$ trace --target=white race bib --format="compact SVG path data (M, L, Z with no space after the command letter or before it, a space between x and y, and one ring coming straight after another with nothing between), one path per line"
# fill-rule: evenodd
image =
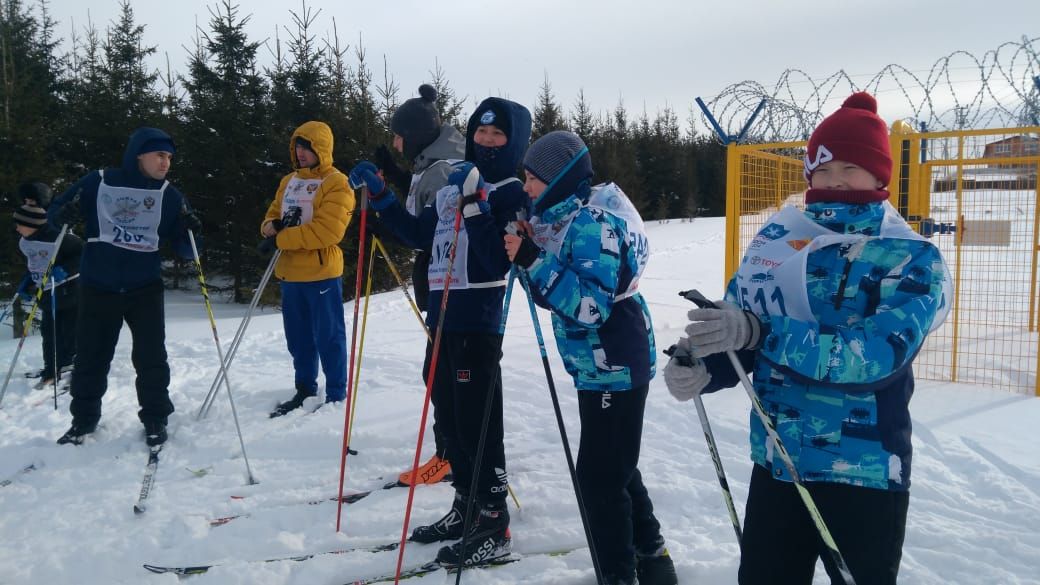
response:
M96 201L99 235L89 241L100 241L125 249L138 252L156 252L159 247L158 229L162 218L162 203L164 191L169 183L165 181L158 189L146 189L111 186L104 182L103 171L100 171L101 177Z
M56 253L55 242L47 242L28 240L24 237L19 239L19 247L21 251L27 258L27 268L31 278L38 287L50 262L52 255ZM52 278L48 283L46 290L54 289L55 283Z
M303 179L294 175L288 182L284 191L281 205L282 221L285 226L297 226L309 223L313 218L313 204L315 196L323 181L322 179Z

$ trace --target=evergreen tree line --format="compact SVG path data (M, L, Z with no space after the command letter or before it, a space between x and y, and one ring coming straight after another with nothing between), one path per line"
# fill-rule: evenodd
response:
M290 170L288 140L294 128L308 120L323 120L334 130L336 166L344 171L392 139L387 122L405 96L384 61L377 77L361 42L349 46L333 29L317 31L318 13L305 5L291 14L283 39L252 41L244 31L249 19L232 0L218 0L209 10L209 22L191 38L185 74L174 71L169 64L157 71L145 63L158 51L147 43L144 26L136 21L130 0L120 0L121 14L103 33L90 24L63 44L45 0L30 4L22 0L0 0L0 249L0 289L8 300L25 269L10 215L19 201L15 193L20 182L37 179L51 186L56 195L88 171L119 164L129 134L139 126L156 126L172 134L179 148L169 177L186 195L202 220L202 261L210 290L228 293L235 302L248 302L268 261L257 254L260 222L282 176ZM644 112L633 118L621 101L609 115L596 115L580 91L569 111L558 102L546 77L533 110L535 138L556 129L572 129L589 145L599 181L617 181L648 220L724 213L724 149L715 139L682 130L675 112L668 107L652 118ZM409 81L408 88L425 81L438 89L441 118L463 130L469 113L438 64L428 80ZM345 275L352 279L356 269L359 222L354 220L342 244L347 262ZM168 285L175 288L195 281L191 263L174 260L169 263ZM394 286L392 277L377 258L373 277L376 291ZM408 275L411 252L390 244L392 260ZM258 53L262 48L272 52L271 65L260 65ZM348 299L353 296L354 286L343 287ZM474 103L487 96L472 96Z

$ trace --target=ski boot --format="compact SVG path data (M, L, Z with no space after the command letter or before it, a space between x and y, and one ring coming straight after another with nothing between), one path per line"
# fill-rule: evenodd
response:
M673 562L667 549L663 545L650 555L636 554L636 573L639 585L678 585L677 576Z
M481 565L509 555L511 551L511 537L509 529L509 516L505 502L484 505L465 540L465 551L461 541L452 545L443 547L438 551L436 562L447 569L463 565L467 567Z
M450 479L451 468L450 463L446 460L435 454L425 463L418 468L417 473L418 480L416 484L433 484ZM412 476L411 469L400 474L397 481L397 485L402 486L407 486L412 484Z
M150 421L144 423L144 430L146 443L149 447L153 447L164 444L168 437L166 427L166 423L161 421Z
M304 388L298 385L296 389L296 393L293 398L285 402L280 403L275 410L270 413L270 418L280 417L292 411L302 407L305 400L316 395L315 391Z
M415 528L409 540L421 543L430 543L451 540L459 540L463 534L464 516L467 498L460 493L456 492L451 509L446 515L439 520L431 524Z
M67 444L78 445L82 444L86 436L94 432L97 426L96 422L90 424L78 422L74 420L69 430L57 440L57 444L62 445Z

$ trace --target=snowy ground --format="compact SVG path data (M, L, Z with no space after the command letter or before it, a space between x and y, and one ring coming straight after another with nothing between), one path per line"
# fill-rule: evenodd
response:
M269 309L254 318L230 374L251 467L260 484L249 486L226 396L221 394L207 420L193 418L218 368L211 331L199 296L170 294L167 330L176 411L146 515L132 514L147 457L136 409L129 339L125 329L112 369L101 429L82 447L59 447L53 442L69 425L66 395L55 412L43 391L32 391L20 374L41 364L39 339L27 342L0 412L0 479L14 478L0 493L0 584L175 584L177 576L148 574L141 565L220 564L204 575L188 578L189 583L337 585L393 571L397 552L324 555L302 562L249 562L393 541L400 537L407 489L381 491L343 510L342 532L336 533L336 503L305 504L337 493L343 407L269 420L269 409L292 394L292 370L282 337L280 314ZM1034 431L1040 418L1040 399L975 386L920 382L913 402L915 469L901 581L916 584L1040 584L1040 464ZM641 466L683 584L732 585L739 553L693 406L674 402L659 377L650 384ZM523 509L512 509L514 550L531 553L579 546L584 540L524 295L518 290L513 300L505 346L506 446L511 482ZM412 462L423 395L419 377L423 345L421 331L401 292L395 291L372 298L352 446L361 453L349 459L346 485L351 490L374 488ZM641 284L653 314L659 348L678 337L688 306L675 292L696 286L711 298L721 295L724 230L722 218L648 225L654 257ZM748 403L743 391L736 389L704 398L741 516L750 472L747 439ZM464 582L491 584L594 584L587 548L564 556L539 557L491 570L465 573ZM440 517L450 503L451 487L441 484L416 490L412 526ZM574 391L550 340L550 355L571 442L579 437ZM242 306L217 305L220 339L227 346L238 327ZM405 565L419 564L435 555L436 545L407 547ZM6 369L17 343L0 340L0 361ZM249 516L212 528L210 519L248 512ZM411 583L445 583L437 573ZM549 336L548 316L542 312L542 330ZM30 462L39 469L14 476Z

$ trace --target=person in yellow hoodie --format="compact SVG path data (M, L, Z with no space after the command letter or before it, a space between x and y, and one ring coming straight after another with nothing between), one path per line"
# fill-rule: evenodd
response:
M346 332L342 301L343 254L338 245L343 238L355 205L354 193L348 185L347 177L333 166L333 135L329 126L320 121L308 121L295 130L290 141L290 156L294 171L283 178L261 226L261 233L266 239L260 248L273 252L275 247L281 251L273 273L281 281L282 311L287 347L293 359L296 392L293 398L278 405L270 417L281 416L302 406L305 399L316 396L319 359L325 378L325 403L345 400L347 374L346 355Z

